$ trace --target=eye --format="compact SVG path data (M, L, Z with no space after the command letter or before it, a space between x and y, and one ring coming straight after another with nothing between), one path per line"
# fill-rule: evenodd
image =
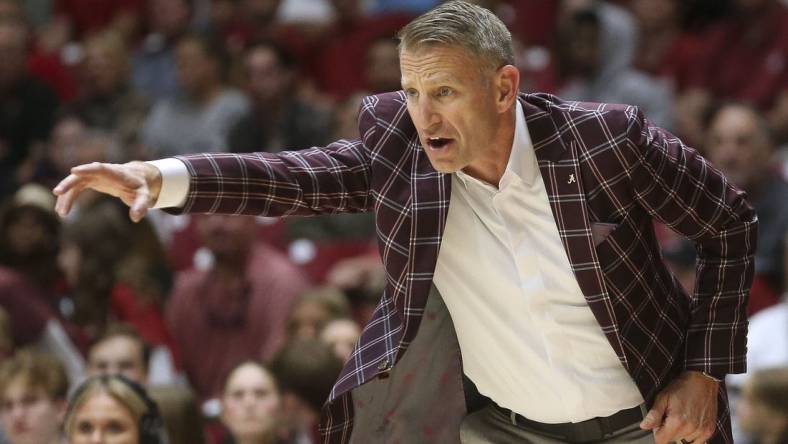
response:
M114 434L121 434L125 432L126 428L123 424L117 421L112 421L108 423L106 428L109 433Z
M414 89L413 88L409 88L404 90L407 98L414 98L418 96L418 92Z
M441 97L445 97L450 96L453 92L453 91L450 87L444 86L439 88L437 92L437 96Z
M93 427L91 423L86 421L83 421L78 423L77 428L78 433L83 434L89 434L93 431Z

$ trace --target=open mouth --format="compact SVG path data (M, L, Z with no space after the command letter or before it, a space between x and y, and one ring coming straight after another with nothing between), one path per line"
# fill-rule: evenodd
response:
M435 137L431 137L427 139L427 143L430 148L434 150L439 150L446 147L452 140L452 139L447 138Z

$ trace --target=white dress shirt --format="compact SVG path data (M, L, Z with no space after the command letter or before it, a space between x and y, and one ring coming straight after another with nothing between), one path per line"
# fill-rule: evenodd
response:
M511 155L498 189L461 172L453 175L449 210L433 281L446 303L457 332L465 373L477 386L480 392L501 405L533 420L546 423L578 422L599 416L605 416L643 403L643 398L607 340L586 301L573 274L553 216L522 111L518 102L515 135Z
M573 274L553 217L521 107L517 104L515 135L511 155L498 189L461 172L453 174L449 212L434 275L434 282L448 308L458 336L465 374L476 384L480 392L499 404L533 420L548 423L578 422L642 404L644 400L633 381L616 356L589 307ZM182 206L190 186L188 172L183 163L173 158L150 162L162 171L163 183L156 207Z

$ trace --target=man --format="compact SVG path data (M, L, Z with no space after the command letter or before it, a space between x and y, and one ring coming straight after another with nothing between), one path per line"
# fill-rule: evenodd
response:
M447 349L438 347L415 367L433 370L440 393L409 406L426 442L646 442L693 441L730 442L729 419L724 388L717 380L745 369L746 297L751 278L756 219L744 196L694 151L663 130L650 126L636 107L568 102L544 94L518 95L519 71L514 67L510 33L490 11L452 0L413 21L401 31L400 61L404 91L365 98L359 116L360 140L342 140L323 148L277 154L187 156L155 164L82 165L55 188L58 212L66 215L76 194L88 187L116 195L130 206L130 216L137 221L153 206L179 206L179 211L290 215L348 211L374 211L388 283L380 303L325 405L321 431L326 443L350 441L354 413L366 410L348 393L367 383L395 376L416 345L430 346L419 326L441 316L425 308L440 295L456 328L464 373L493 403L459 421L453 415L431 425L421 422L456 407L452 403L461 392L458 355L438 366L432 358ZM697 293L687 298L661 262L652 227L654 217L695 240L700 252ZM375 429L408 426L386 412ZM416 396L430 387L413 385L414 389L387 392L391 397ZM406 384L419 376L415 373L402 376ZM643 419L643 403L651 409Z
M774 156L776 149L772 134L764 117L754 109L744 104L729 103L719 108L711 117L707 138L706 155L735 185L746 191L759 219L759 234L755 257L754 279L749 304L750 315L777 302L785 289L784 272L784 248L788 227L788 183L779 171L780 163Z
M150 348L139 334L133 327L123 324L112 324L107 330L91 347L88 354L87 375L90 377L102 374L119 374L143 386L147 384L148 368L150 357Z
M4 198L11 194L19 185L30 180L35 170L36 161L40 159L43 149L43 144L47 139L54 123L55 113L58 106L57 95L47 86L30 75L27 65L28 32L24 21L4 20L0 24L0 52L3 56L3 61L0 65L0 198Z
M191 390L178 385L153 385L148 372L151 359L151 348L133 326L118 323L110 325L102 335L91 347L88 354L87 377L118 374L145 387L148 393L157 403L165 425L168 442L174 444L199 444L205 442L201 425L196 418L200 418L197 402Z
M257 221L252 218L213 215L200 217L197 226L200 238L209 251L212 259L210 266L205 269L193 269L179 273L169 299L166 312L167 325L182 359L184 369L199 398L203 400L221 396L226 376L232 368L247 359L269 360L285 341L287 317L298 294L307 289L308 283L304 274L283 255L264 243L256 242Z
M0 367L0 425L12 444L55 444L62 443L61 429L66 409L66 399L68 388L68 381L64 367L55 357L47 354L36 353L29 350L22 350L6 361Z
M271 41L259 41L246 48L243 59L246 92L253 106L229 131L229 146L233 152L247 152L260 151L275 152L290 148L324 145L329 139L331 121L329 113L297 97L294 92L297 72L296 60L284 47Z

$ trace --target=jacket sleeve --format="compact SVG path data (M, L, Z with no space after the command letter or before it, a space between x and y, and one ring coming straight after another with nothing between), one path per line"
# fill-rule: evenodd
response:
M745 199L745 193L735 187L704 158L665 130L649 125L642 113L635 108L629 108L626 143L628 154L633 156L628 173L637 202L655 218L693 241L697 249L696 284L690 303L690 321L687 327L684 368L700 371L720 378L729 373L740 373L746 370L747 301L753 276L757 221L755 212Z
M186 165L190 175L189 190L183 207L166 209L172 213L213 213L270 216L313 215L326 213L364 212L370 208L370 167L369 154L364 141L359 139L347 140L342 139L324 147L315 147L298 151L241 154L219 153L189 155L176 157ZM359 132L367 138L374 134L375 110L371 107L363 106L359 115Z

